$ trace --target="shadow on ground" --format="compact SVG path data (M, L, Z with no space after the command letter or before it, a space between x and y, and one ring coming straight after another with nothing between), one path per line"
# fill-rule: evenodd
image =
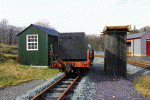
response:
M89 75L90 82L95 83L95 93L93 95L93 100L114 100L118 99L125 100L127 99L132 100L142 99L143 100L150 100L141 94L136 91L132 83L135 76L136 76L140 73L141 74L145 72L144 69L140 69L140 70L133 74L127 74L127 79L123 78L124 77L119 77L109 76L105 75L104 70L103 72L104 67L104 63L103 58L101 58L95 57L93 64L94 65L90 67L88 71Z

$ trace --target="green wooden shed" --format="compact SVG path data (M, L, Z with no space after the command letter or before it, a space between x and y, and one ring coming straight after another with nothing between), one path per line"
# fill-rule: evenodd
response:
M58 36L59 32L53 29L44 27L37 25L31 24L31 25L17 35L18 37L18 62L21 64L25 65L29 65L45 67L46 66L47 68L50 64L50 59L51 43L53 46L53 51L56 57L57 57L58 45Z

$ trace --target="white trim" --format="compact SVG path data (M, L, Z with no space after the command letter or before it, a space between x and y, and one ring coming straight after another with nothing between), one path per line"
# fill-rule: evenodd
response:
M29 51L37 51L38 49L38 34L33 34L31 35L26 35L26 50ZM32 49L28 49L28 43L37 43L37 49ZM37 36L37 42L33 41L35 42L28 42L28 37L31 36ZM34 47L35 48L35 44ZM35 39L35 38L34 37L34 39Z
M129 55L134 56L146 56L146 54L133 54L135 55L131 54Z
M35 66L31 65L31 67L37 67L48 68L48 66Z

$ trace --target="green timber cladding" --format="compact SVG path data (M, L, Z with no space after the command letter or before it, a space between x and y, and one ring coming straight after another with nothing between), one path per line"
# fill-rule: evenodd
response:
M19 63L23 64L24 65L42 66L49 66L50 60L50 54L49 56L51 49L51 43L53 46L53 50L55 55L57 56L58 39L58 34L59 34L56 30L40 26L32 24L16 36L20 37L19 38L18 43L18 51ZM34 40L33 41L33 42L30 41ZM30 38L33 37L35 38ZM33 45L33 49L32 47Z

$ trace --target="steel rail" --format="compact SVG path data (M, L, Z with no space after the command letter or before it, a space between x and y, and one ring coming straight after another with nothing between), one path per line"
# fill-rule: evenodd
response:
M127 63L137 66L142 67L148 69L150 69L150 65L149 64L136 62L131 61L127 61Z
M73 87L76 83L80 76L77 76L76 78L69 86L62 94L57 100L64 100L65 99L65 95L69 90L73 88Z
M150 64L144 63L143 61L143 63L132 61L131 61L127 59L127 63L137 66L148 69L150 69ZM95 55L95 57L100 57L104 58L104 55Z
M41 100L43 94L45 94L49 91L56 87L66 76L65 74L63 77L58 80L50 86L41 92L37 95L30 100Z

